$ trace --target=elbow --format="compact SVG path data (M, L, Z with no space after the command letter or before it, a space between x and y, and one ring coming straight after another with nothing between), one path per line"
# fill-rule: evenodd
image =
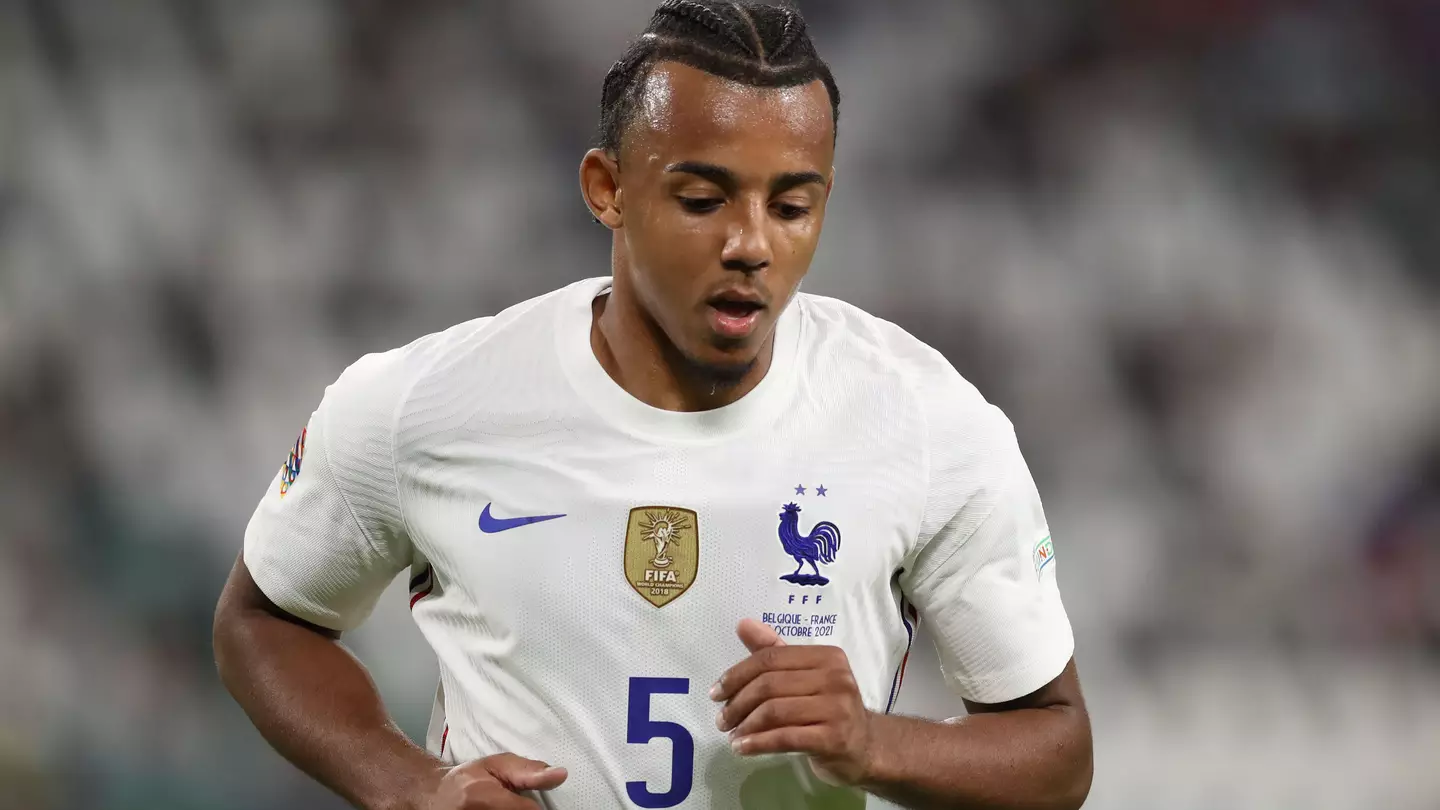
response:
M1080 810L1087 800L1093 780L1093 761L1087 750L1086 756L1073 758L1066 762L1063 768L1057 768L1051 779L1047 780L1043 794L1034 795L1023 806L1038 808L1045 810Z
M212 651L217 672L223 685L234 695L234 688L246 665L247 651L256 644L256 612L249 603L244 589L236 586L232 573L232 581L228 583L219 596L213 613L211 632Z
M1087 800L1093 781L1094 772L1093 739L1087 715L1082 709L1079 713L1078 721L1065 757L1064 778L1058 785L1054 799L1050 806L1054 810L1079 810Z
M1057 810L1079 810L1084 804L1088 797L1092 785L1094 772L1093 757L1086 745L1087 750L1083 762L1079 763L1073 768L1071 778L1053 806Z
M242 560L238 558L217 600L212 619L211 637L215 666L222 683L233 695L235 682L246 663L247 650L256 643L258 627L255 623L260 614L259 589L254 584Z
M216 609L212 625L212 649L216 670L220 683L233 698L245 706L256 685L255 680L263 669L267 651L273 648L267 644L266 628L262 625L266 617L235 603L233 599L222 598Z
M228 689L230 685L230 675L233 669L233 656L237 619L235 612L223 594L216 607L212 621L212 651L217 672L222 682Z
M211 639L216 668L223 681L227 672L235 629L240 613L237 595L237 574L243 570L243 562L238 558L218 596L212 618Z
M1025 807L1040 810L1079 810L1087 801L1092 785L1094 773L1093 741L1088 715L1083 706L1067 706L1047 707L1063 719L1053 729L1054 735L1042 761L1034 763L1044 775L1044 780L1032 779L1029 783L1032 790L1025 799L1014 803L1014 808Z

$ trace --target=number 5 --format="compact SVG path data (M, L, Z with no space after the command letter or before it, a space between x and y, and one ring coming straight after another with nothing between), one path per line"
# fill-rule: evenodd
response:
M645 781L627 781L626 786L627 794L634 804L643 808L668 808L676 806L686 799L692 790L694 765L694 742L690 733L678 723L650 720L650 697L655 694L688 694L689 680L682 678L631 677L629 684L627 742L631 744L645 744L657 738L668 738L672 743L672 773L670 789L662 793L651 792Z

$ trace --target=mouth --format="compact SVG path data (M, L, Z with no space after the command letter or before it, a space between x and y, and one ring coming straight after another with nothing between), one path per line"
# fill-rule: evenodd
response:
M766 308L757 294L739 291L728 291L707 299L711 325L715 332L728 339L737 340L744 339L754 332L759 322L761 314Z

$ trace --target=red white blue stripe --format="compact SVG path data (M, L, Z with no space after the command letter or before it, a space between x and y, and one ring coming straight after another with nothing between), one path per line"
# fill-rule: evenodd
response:
M914 639L915 631L919 623L919 616L915 608L902 598L900 606L901 618L907 633L907 643L905 653L892 679L892 685L885 712L889 715L898 699L910 653Z
M411 596L409 605L412 609L418 601L431 593L434 587L433 567L427 564L410 582L410 590Z

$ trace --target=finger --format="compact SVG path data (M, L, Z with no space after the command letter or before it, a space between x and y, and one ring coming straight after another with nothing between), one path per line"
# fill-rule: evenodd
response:
M564 767L551 766L541 771L519 776L512 784L515 790L535 790L539 791L550 790L558 787L568 779L568 772Z
M782 671L808 669L849 668L848 661L838 647L810 645L794 646L774 646L761 649L723 673L710 692L711 700L720 701L727 700L752 680L767 671Z
M548 790L558 786L566 780L568 773L564 768L554 767L542 761L525 758L512 753L503 753L480 760L485 769L510 790Z
M785 642L772 627L752 618L746 618L741 620L737 628L737 634L744 645L752 653L768 647L779 646L785 646Z
M819 725L780 728L740 737L731 742L733 752L742 756L750 756L773 753L793 753L824 754L828 748L827 727Z
M736 739L775 729L824 724L842 714L837 708L834 700L823 696L805 696L776 698L766 701L746 716L742 722L731 731L731 737Z
M532 800L516 794L498 782L492 780L466 791L460 810L540 810L540 806Z
M781 698L814 696L824 693L827 677L823 672L815 670L771 672L763 673L744 686L722 708L717 718L717 727L723 732L737 727L765 702Z

